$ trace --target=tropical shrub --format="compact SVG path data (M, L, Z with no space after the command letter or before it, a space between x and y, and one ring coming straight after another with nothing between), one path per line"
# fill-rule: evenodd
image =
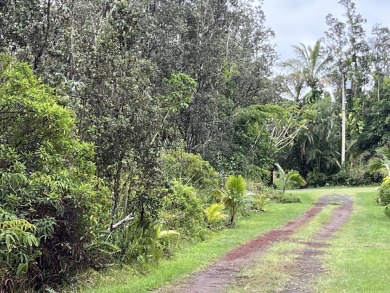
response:
M281 166L277 163L275 163L275 167L276 166L278 170L277 177L278 184L282 190L283 195L284 194L287 187L304 186L307 184L303 177L300 175L298 171L294 170L290 170L286 173Z
M184 184L193 186L207 193L207 191L215 190L219 186L220 178L218 173L207 161L203 160L201 156L197 154L188 153L179 148L180 149L170 150L163 153L161 157L163 172L166 178L170 180L181 179Z
M376 149L376 157L373 157L369 162L369 168L371 172L381 172L387 176L390 176L390 149L385 147L381 147Z
M275 189L271 188L264 188L260 194L265 197L270 199L271 202L282 203L299 203L301 202L300 198L287 193L283 193L282 190Z
M390 204L390 177L388 176L386 176L379 189L379 200L378 200L380 204L385 206Z
M58 284L79 268L93 263L97 260L89 257L87 246L99 240L99 230L107 228L108 202L109 196L99 179L95 175L95 166L92 160L94 155L93 146L78 139L74 132L75 122L73 113L58 103L59 99L50 88L37 79L27 65L13 61L8 57L1 55L0 60L0 126L0 180L1 232L0 249L7 252L7 257L0 260L0 270L11 277L13 284L33 282L37 289L48 283ZM13 287L14 292L22 289Z
M328 175L327 174L315 171L311 171L313 172L309 172L307 180L310 186L317 187L321 187L331 183L332 182Z
M214 203L205 209L205 213L207 218L208 226L210 228L215 227L220 223L225 220L226 220L227 216L223 211L225 208L226 207L222 204L220 203Z
M30 265L35 263L35 259L38 255L38 251L35 249L38 245L38 240L35 234L37 228L26 220L17 218L15 215L8 212L1 208L0 209L0 272L2 276L0 279L0 291L12 291L12 288L7 288L7 279L11 280L15 277L19 278L26 274Z
M381 182L383 177L382 173L378 172L373 173L368 171L365 167L361 166L355 166L352 168L347 169L349 170L341 169L339 172L328 177L327 183L333 185L340 185L357 186L375 184Z
M245 177L250 179L260 181L264 181L266 182L269 177L271 173L271 172L269 169L263 168L262 167L250 164L246 164L246 168L245 168L243 173Z
M256 193L250 196L251 200L252 208L258 211L266 212L265 207L265 206L269 204L270 198L262 194Z
M301 199L299 197L291 195L285 194L281 194L281 195L274 197L273 200L279 203L285 204L290 203L301 203Z
M116 255L117 259L124 263L132 265L137 271L145 272L149 269L151 264L157 264L160 259L165 256L169 256L171 253L172 244L176 242L180 238L180 232L172 230L162 230L162 224L155 222L145 227L138 225L137 220L130 222L126 225L121 226L118 230L122 233L112 233L110 236L110 240L117 245L120 249Z
M169 230L175 230L179 232L184 236L195 237L198 231L206 226L204 215L203 202L201 198L197 196L197 191L194 187L184 184L178 180L174 180L171 190L163 200L161 212L161 220L163 224L163 228Z
M228 178L225 184L225 188L221 190L216 191L214 194L226 208L229 212L228 225L230 226L234 226L234 222L236 218L237 213L240 211L243 206L246 193L246 183L244 178L240 175L236 176L237 175L232 175L228 177Z

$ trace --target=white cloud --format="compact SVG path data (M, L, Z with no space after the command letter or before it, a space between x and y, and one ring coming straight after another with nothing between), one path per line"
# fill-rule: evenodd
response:
M322 37L327 28L325 18L329 13L340 19L343 19L344 7L338 3L338 0L264 0L263 7L267 20L266 24L274 30L276 35L275 42L277 46L277 50L283 60L293 57L293 50L291 46L303 43L306 45L313 45L316 40ZM386 0L355 0L357 10L368 22L365 28L367 33L370 34L372 27L376 24L380 24L384 26L390 26L390 19L388 15L390 12L390 1Z

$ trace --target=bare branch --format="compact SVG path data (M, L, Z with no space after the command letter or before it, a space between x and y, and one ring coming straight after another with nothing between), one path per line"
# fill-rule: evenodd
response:
M111 232L119 227L124 224L134 219L133 213L126 216L126 217L114 224L111 224L110 229L109 227L108 231Z

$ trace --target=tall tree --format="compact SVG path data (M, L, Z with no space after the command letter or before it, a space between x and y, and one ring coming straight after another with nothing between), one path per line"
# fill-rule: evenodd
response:
M165 77L174 72L183 72L194 78L198 85L194 98L189 107L181 113L179 123L182 135L186 143L186 150L194 152L199 152L207 156L209 149L217 146L228 134L232 113L236 108L244 107L255 102L268 100L274 98L270 89L271 81L266 77L270 75L270 69L275 59L275 53L269 42L272 32L264 26L265 17L260 8L254 8L246 1L203 1L160 1L150 7L142 20L144 24L146 38L141 42L143 54L152 60L157 66L158 72Z
M0 54L0 206L0 249L0 270L2 274L0 278L0 288L10 292L28 291L23 285L29 284L38 289L43 289L43 284L59 284L79 267L97 262L92 256L94 249L99 242L100 231L108 226L109 193L95 174L96 168L92 161L94 152L92 144L81 141L77 136L74 115L70 110L60 104L61 98L53 94L53 90L35 77L28 65L14 61ZM15 229L7 229L5 218L14 219ZM30 236L19 232L25 231L22 224L29 229ZM25 226L25 222L34 224Z
M294 95L296 100L303 99L299 96L303 93L302 88L304 84L309 89L309 93L306 93L305 98L306 102L313 102L321 98L325 82L324 78L328 72L327 64L328 66L329 59L323 55L320 39L318 40L313 47L302 44L293 47L297 57L284 62L283 66L290 72L289 76L290 80L293 84L295 91Z
M334 87L338 89L336 96L341 102L341 74L345 75L353 80L351 95L348 99L348 108L350 111L354 107L353 102L357 101L361 98L364 91L363 89L368 79L367 75L370 71L370 62L371 56L365 33L364 26L366 19L357 11L355 3L351 0L340 0L339 3L344 7L345 13L345 18L344 22L329 14L326 18L328 29L325 33L324 42L326 51L333 65L333 71L330 79ZM354 100L351 99L353 95Z

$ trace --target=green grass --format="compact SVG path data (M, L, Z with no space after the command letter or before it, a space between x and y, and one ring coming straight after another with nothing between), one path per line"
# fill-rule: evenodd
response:
M161 262L159 266L151 269L149 273L144 276L135 274L133 270L129 269L115 270L106 271L98 275L95 273L91 279L87 279L86 284L92 280L93 283L88 284L89 289L79 289L78 292L135 292L139 293L148 291L176 281L189 275L205 267L222 256L228 251L249 240L271 229L283 226L286 223L302 214L311 207L316 200L318 196L308 193L302 196L303 203L289 204L268 204L266 213L256 213L246 218L241 218L234 229L225 229L213 237L203 242L194 244L184 248L178 252L172 260L165 260Z
M106 271L91 278L95 281L92 289L78 290L83 292L146 292L165 285L173 283L209 265L231 249L271 229L283 226L290 220L296 218L305 211L322 195L333 193L350 195L354 202L354 209L350 219L335 235L331 242L332 246L323 248L325 252L322 258L326 272L312 280L311 289L317 292L390 292L390 265L388 258L390 251L389 239L390 235L390 221L384 214L384 208L376 204L377 188L368 187L366 188L333 188L298 190L290 193L300 196L303 200L303 204L273 204L268 207L268 212L254 214L248 218L240 219L235 229L225 229L207 241L187 246L179 251L172 260L162 261L158 267L152 268L148 274L144 276L135 274L134 270L128 269ZM300 239L300 241L291 242L285 241L278 243L269 249L266 254L256 260L254 266L241 272L237 286L233 286L229 292L255 292L259 288L264 292L274 292L283 288L290 278L290 270L296 256L294 252L302 249L305 244L301 242L309 241L329 219L333 209L338 206L330 205L325 208L309 223L292 235L292 239Z
M390 220L384 214L384 208L377 205L375 201L378 195L376 188L364 189L348 190L355 202L354 211L350 221L338 232L334 242L334 246L328 249L325 259L325 266L328 272L320 277L318 283L318 292L363 292L367 293L372 292L390 292L390 263L389 259L390 251Z
M333 205L328 205L308 223L300 227L292 236L290 241L282 241L277 243L267 251L265 255L261 256L254 260L254 264L250 267L240 272L238 278L238 282L227 291L231 293L257 292L260 285L261 287L261 292L278 292L283 291L285 285L290 279L290 274L294 267L294 263L297 256L297 252L302 251L306 246L305 242L312 240L321 227L330 220L332 212L337 206ZM317 194L322 194L322 192L317 192Z
M390 292L390 264L389 260L390 248L389 238L390 234L390 221L384 214L384 208L376 204L377 188L368 187L366 188L333 188L293 191L294 195L300 195L309 193L314 196L331 193L346 194L350 195L354 202L354 209L350 219L335 235L329 247L323 248L325 253L322 258L324 265L325 273L313 279L313 283L307 285L312 286L307 290L315 292L335 293L344 292ZM329 205L324 209L309 223L301 228L293 235L292 239L299 239L299 242L291 241L284 241L275 245L262 257L255 261L255 265L241 272L236 285L230 288L229 293L254 292L260 287L262 292L281 292L290 279L295 257L294 252L304 249L303 241L309 241L325 222L329 221L332 210L337 206Z

